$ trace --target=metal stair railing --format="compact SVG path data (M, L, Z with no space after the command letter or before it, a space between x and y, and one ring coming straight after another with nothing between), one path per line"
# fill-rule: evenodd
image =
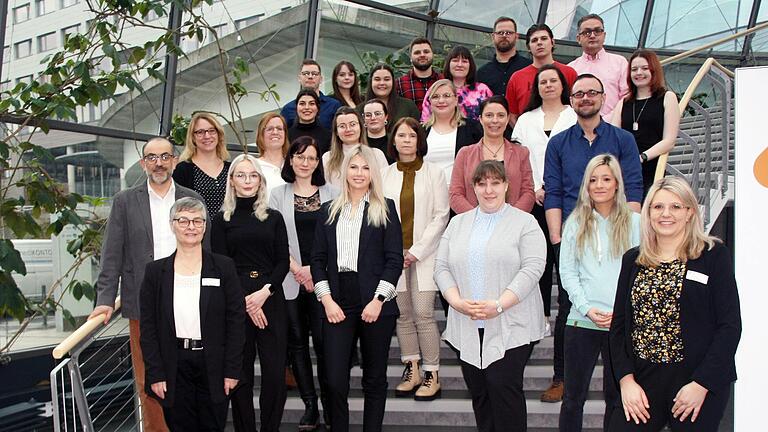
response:
M105 316L101 315L88 320L53 350L53 358L60 361L50 373L50 381L52 400L53 426L54 432L84 431L89 432L142 430L140 405L133 375L129 339L127 333L129 322L121 317L120 300L118 297L112 318L107 325L103 324Z

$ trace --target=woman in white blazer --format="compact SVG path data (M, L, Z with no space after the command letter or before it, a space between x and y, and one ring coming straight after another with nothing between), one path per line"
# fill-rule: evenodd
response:
M404 269L397 286L397 303L401 313L396 326L401 353L401 359L405 366L401 382L396 389L396 395L401 397L414 395L415 400L429 401L440 397L440 385L438 381L440 337L434 314L434 303L437 287L433 279L436 250L449 218L448 191L443 169L434 164L422 160L427 149L426 134L415 119L406 116L395 123L388 147L390 155L398 161L390 166L382 173L385 196L394 200L402 225L404 252ZM419 371L419 360L422 360L423 380Z
M270 193L270 207L281 212L285 221L288 237L290 260L290 270L283 283L288 321L288 344L289 358L301 397L305 405L305 411L299 422L300 430L314 430L319 422L318 399L314 384L313 373L309 350L309 334L311 333L315 352L318 362L318 380L320 384L321 398L325 401L327 383L325 376L322 336L322 306L317 301L314 294L314 285L309 269L309 263L317 220L320 216L322 203L333 199L339 195L338 189L326 183L320 158L320 148L316 140L309 136L303 136L295 139L290 146L280 175L287 183L277 187Z

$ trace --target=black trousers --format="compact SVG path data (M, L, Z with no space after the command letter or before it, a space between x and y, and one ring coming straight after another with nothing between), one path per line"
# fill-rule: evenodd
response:
M331 428L333 432L349 432L349 409L348 402L350 374L350 360L354 344L355 336L359 337L362 356L362 366L363 372L362 383L364 398L363 432L381 432L387 397L387 364L391 341L395 328L397 316L381 316L373 323L365 323L361 317L363 305L360 299L356 273L340 273L340 291L353 295L338 303L345 312L345 320L339 323L333 324L324 319L323 324L323 338L328 386L328 399L330 410Z
M558 311L555 323L553 347L554 351L553 366L554 370L553 381L564 381L564 356L565 328L572 304L569 299L567 291L562 286L562 282L558 271L557 275L558 293L557 302L558 300ZM553 248L556 262L559 268L560 245L558 242Z
M730 396L730 385L720 389L713 389L708 392L695 422L691 422L690 415L682 422L672 417L671 409L674 404L674 399L679 389L691 381L690 374L685 371L680 364L656 364L639 359L635 359L635 380L643 388L650 406L649 412L650 416L648 423L636 425L633 420L627 421L622 408L614 410L609 427L610 432L661 431L667 424L673 432L717 432L721 420Z
M523 389L523 378L525 365L531 353L533 344L526 344L506 351L504 357L482 369L460 360L461 369L464 379L472 397L472 403L477 425L478 431L483 432L525 432L527 428L527 413L525 395Z
M163 408L166 424L171 432L213 432L224 431L226 423L228 400L214 404L211 400L207 371L203 350L194 351L179 349L177 353L177 367L174 406ZM213 384L223 386L224 382Z
M253 404L254 386L254 366L257 350L260 364L261 374L259 402L261 432L275 432L279 430L287 395L285 383L285 368L287 356L287 329L285 309L285 301L281 290L269 297L262 308L269 323L265 329L258 329L249 317L246 318L246 333L243 360L242 380L231 396L234 428L236 432L256 432L255 412Z
M313 293L308 293L301 286L298 295L294 300L286 300L286 309L288 321L288 353L301 398L305 400L317 398L314 382L312 365L309 348L309 336L311 335L318 365L318 377L320 385L321 395L326 396L327 380L325 376L325 359L323 351L322 332L322 306Z
M603 357L603 388L605 401L604 430L608 430L608 426L614 410L621 410L621 401L612 368L609 346L609 332L567 325L565 331L565 392L561 407L559 421L559 432L582 432L583 411L594 369L599 355Z
M544 207L534 203L534 207L531 213L535 218L544 234L546 242L546 262L544 271L539 281L539 285L543 303L545 316L549 317L551 312L551 295L553 283L553 276L555 261L555 253L549 237L549 232L546 220Z

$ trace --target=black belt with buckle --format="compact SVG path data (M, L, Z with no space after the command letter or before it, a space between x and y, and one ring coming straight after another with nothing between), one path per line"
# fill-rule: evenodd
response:
M177 338L177 347L181 349L197 351L195 350L203 350L203 345L202 340L190 339L181 338Z

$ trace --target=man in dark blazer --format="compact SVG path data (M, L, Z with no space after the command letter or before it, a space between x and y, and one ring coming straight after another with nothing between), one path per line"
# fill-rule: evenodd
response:
M144 367L139 340L139 292L146 265L154 260L166 257L175 250L175 241L168 222L170 206L176 199L189 196L203 200L195 191L174 184L172 173L177 161L172 144L164 138L158 137L150 140L143 146L140 164L147 175L147 181L115 195L107 223L101 252L100 271L96 284L97 300L89 319L103 314L105 324L111 319L119 286L121 294L122 315L129 319L130 344L133 368L141 403L144 428L146 432L167 431L160 405L153 399L148 398L144 390ZM209 230L207 225L203 246L209 249Z

